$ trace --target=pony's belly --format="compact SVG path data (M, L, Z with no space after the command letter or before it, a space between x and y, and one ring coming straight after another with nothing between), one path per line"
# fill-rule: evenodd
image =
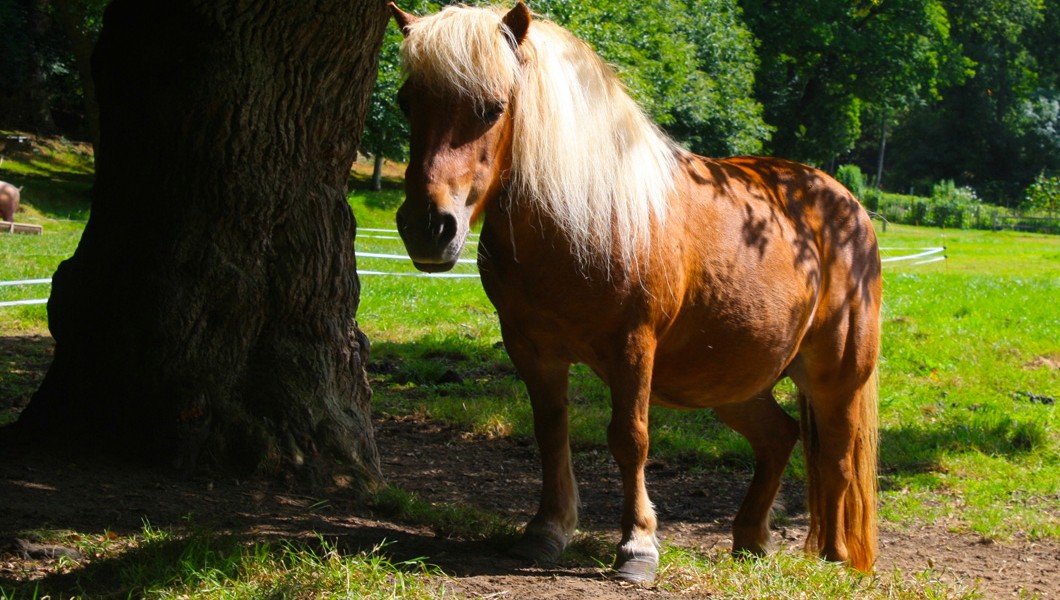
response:
M707 408L730 403L746 401L762 391L770 389L782 375L794 352L793 337L785 342L762 344L735 334L731 336L711 339L709 343L683 345L677 348L662 347L657 351L652 378L652 402L660 406L675 408Z
M653 378L651 401L652 405L680 409L696 409L709 408L748 400L759 393L771 388L782 375L782 369L756 369L748 370L744 369L740 380L732 380L728 374L717 374L713 376L709 373L692 374L684 373L679 377L667 377L663 374L656 374Z

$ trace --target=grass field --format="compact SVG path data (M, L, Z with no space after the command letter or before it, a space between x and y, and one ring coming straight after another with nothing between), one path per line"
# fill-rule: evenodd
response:
M1060 355L1060 238L1007 232L960 231L890 226L880 236L884 257L902 257L925 247L946 246L945 260L926 264L895 260L885 267L884 341L881 366L881 517L901 528L942 523L956 531L973 531L997 540L1060 539ZM496 317L475 277L456 279L364 274L358 320L373 343L373 379L376 411L381 414L414 414L466 425L486 436L531 435L531 418L526 394L501 347ZM81 153L58 152L30 162L6 161L0 179L16 178L25 186L23 210L16 220L45 225L43 236L0 235L0 281L48 278L62 259L72 254L87 217L91 170ZM659 409L652 413L652 454L688 468L745 469L751 464L750 448L706 411L685 412ZM849 584L828 565L788 556L760 562L762 566L723 565L737 596L753 596L762 570L775 570L804 588L776 594L797 596L826 584L855 586L834 590L840 596L862 593L870 597L943 597L929 584L867 592L857 580ZM379 193L354 192L349 201L359 222L358 253L403 254L401 243L390 230L401 192L390 188ZM573 431L575 450L603 446L608 412L607 391L583 368L574 369L571 390ZM338 559L334 550L266 545L229 549L235 561L250 561L259 568L317 561L313 569L339 573L386 566L371 556ZM43 334L48 330L44 305L0 307L0 336ZM439 586L417 583L432 576L421 563L393 568L414 598L436 596ZM720 570L693 553L671 547L663 567L684 574ZM47 297L47 285L0 286L0 301ZM363 257L358 269L414 274L407 261ZM197 594L195 585L236 586L227 578L223 584L209 581L158 593L161 598ZM155 543L167 533L147 531L141 543ZM788 476L802 478L801 458L797 456ZM787 409L794 411L790 386L780 396ZM0 394L28 393L1 381ZM460 273L475 274L474 264L459 265Z

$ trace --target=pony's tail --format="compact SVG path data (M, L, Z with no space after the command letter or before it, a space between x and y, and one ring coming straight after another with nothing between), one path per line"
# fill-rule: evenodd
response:
M856 393L855 401L859 407L857 428L851 458L852 480L846 494L841 519L851 566L860 571L870 572L875 561L878 545L877 515L878 413L878 374L875 368L871 375ZM819 440L812 406L805 394L800 390L798 398L800 408L802 440L806 463L807 481L807 500L810 516L809 532L806 542L806 551L818 554L824 549L821 533L821 519L825 509L820 476L818 472Z

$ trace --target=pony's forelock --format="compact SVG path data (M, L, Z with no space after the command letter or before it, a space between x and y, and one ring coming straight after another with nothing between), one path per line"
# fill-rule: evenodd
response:
M673 174L679 149L650 120L628 94L611 68L588 46L560 27L535 18L517 54L503 20L504 10L449 7L412 25L402 49L407 76L436 89L482 101L504 93L510 101L514 130L509 190L512 202L526 203L550 218L569 238L574 254L582 264L611 268L614 254L625 268L637 268L646 263L653 225L665 220L667 198L673 191Z
M513 50L514 44L511 33L502 21L503 13L501 9L474 9L458 6L449 6L435 14L418 19L409 26L401 51L405 74L430 88L447 93L454 93L479 101L489 98L507 98L515 87L520 69L519 61Z

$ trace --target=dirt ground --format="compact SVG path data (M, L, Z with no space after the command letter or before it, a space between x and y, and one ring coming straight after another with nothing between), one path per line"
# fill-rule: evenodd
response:
M385 539L394 559L425 557L451 577L445 587L472 598L620 599L673 596L660 590L628 587L604 578L600 569L561 564L548 568L529 567L507 558L488 543L447 538L430 529L399 522L375 514L340 494L308 496L274 482L198 477L182 481L169 471L155 471L89 458L63 458L0 452L0 589L14 581L52 577L60 561L22 552L14 540L33 530L52 529L127 537L140 533L145 519L160 529L194 524L239 534L290 539L322 535L349 551L371 549ZM502 514L523 523L533 514L539 485L536 447L530 440L518 438L481 439L453 427L411 418L377 420L377 438L387 481L430 502L448 502ZM1060 597L1060 542L1002 542L950 531L944 523L901 530L884 523L878 571L886 574L896 568L909 575L931 567L946 580L977 587L985 598ZM678 546L708 550L730 546L729 527L747 483L746 477L722 473L692 474L655 460L648 467L649 490L660 514L660 537ZM582 499L581 528L616 542L620 501L618 473L605 449L578 449L577 467ZM805 536L801 490L788 484L780 499L791 518L774 534L779 544L799 548ZM0 375L21 377L6 366L0 364ZM18 410L21 400L0 410Z
M56 568L55 559L21 557L11 542L28 529L63 529L130 536L139 532L145 519L156 527L177 526L192 522L236 533L293 538L319 533L350 550L369 549L385 539L394 558L426 557L453 578L447 587L473 598L595 598L599 600L670 596L658 590L626 587L604 578L599 569L562 565L532 569L504 557L486 543L447 539L431 530L383 519L339 496L323 498L303 495L266 482L205 479L179 480L171 474L88 459L79 460L5 455L0 463L0 588L5 580L45 577ZM378 422L378 440L388 481L432 502L453 502L526 520L536 505L537 482L536 449L522 439L476 439L457 429L414 419L391 419ZM931 568L967 586L976 584L986 598L1060 597L1060 543L999 543L935 526L899 531L884 525L879 570L884 573L899 567L906 574ZM731 543L727 529L746 483L730 475L688 475L655 461L649 469L649 483L661 520L661 536L672 543L693 548L725 548ZM614 538L619 503L617 471L603 453L581 453L582 529L602 531L607 539ZM796 547L805 535L798 516L776 533L781 543ZM784 502L798 502L798 493L787 491Z

